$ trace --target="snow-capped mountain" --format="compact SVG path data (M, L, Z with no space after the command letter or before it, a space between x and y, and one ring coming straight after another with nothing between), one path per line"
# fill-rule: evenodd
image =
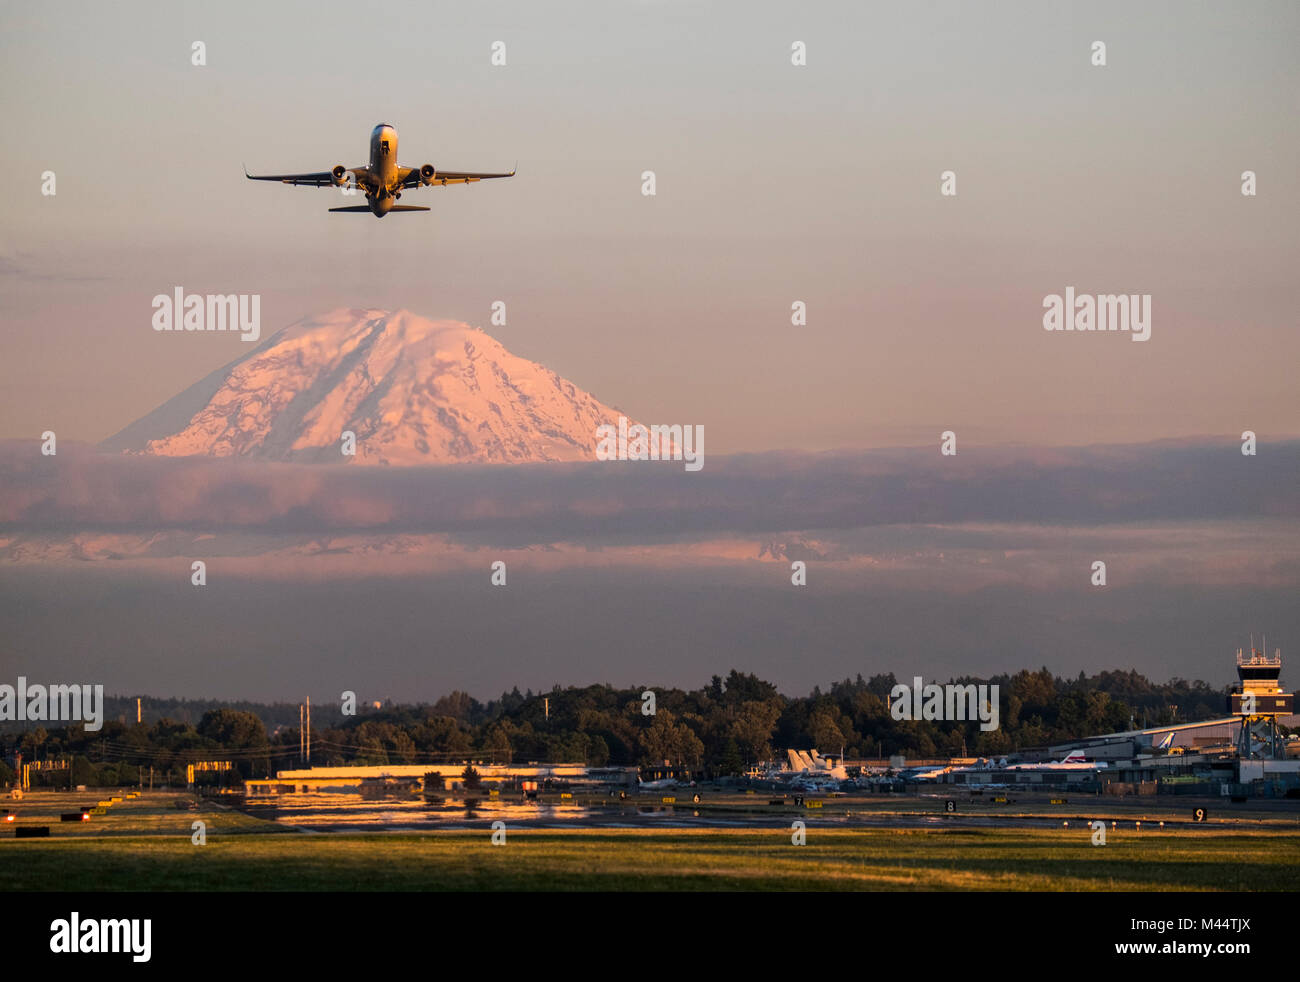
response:
M490 335L460 322L428 320L406 311L340 309L287 326L244 356L208 376L102 443L101 449L167 456L246 456L273 460L401 465L594 460L598 425L617 422L620 413L550 370L512 354ZM343 432L355 433L356 457L341 455Z

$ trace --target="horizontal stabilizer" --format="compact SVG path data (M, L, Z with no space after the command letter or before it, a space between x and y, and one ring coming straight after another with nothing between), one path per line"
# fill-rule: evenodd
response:
M329 212L338 212L371 213L371 208L366 205L361 205L357 206L350 206L330 208ZM431 211L431 207L419 206L408 206L394 205L389 212L398 212Z

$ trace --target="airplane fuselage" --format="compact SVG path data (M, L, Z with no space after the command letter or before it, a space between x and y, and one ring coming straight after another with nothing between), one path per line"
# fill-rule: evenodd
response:
M369 169L374 183L374 192L367 198L370 209L378 218L387 214L400 196L397 157L398 136L396 130L390 125L381 123L371 132Z

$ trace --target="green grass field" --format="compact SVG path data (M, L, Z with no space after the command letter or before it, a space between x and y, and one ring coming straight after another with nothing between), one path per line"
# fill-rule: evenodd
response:
M492 846L489 830L367 834L303 834L210 804L197 811L175 809L175 795L154 794L116 804L90 822L58 826L56 812L70 810L72 797L31 795L20 805L25 823L53 813L52 839L0 839L0 889L7 891L72 890L423 890L1295 890L1300 887L1300 829L1293 824L1248 829L1112 830L1105 846L1094 847L1084 826L1043 829L819 829L809 814L806 845L794 846L786 829L693 829L509 830L506 845ZM191 844L191 823L200 818L208 825L206 845Z

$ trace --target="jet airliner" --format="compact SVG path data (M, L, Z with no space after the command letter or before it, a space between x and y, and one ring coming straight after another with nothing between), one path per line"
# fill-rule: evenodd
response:
M330 208L331 212L370 212L381 218L390 212L429 211L429 207L397 204L403 190L420 187L466 184L488 179L513 177L516 171L505 173L488 173L441 170L428 163L416 168L400 166L397 161L398 136L395 128L386 123L380 123L371 132L369 166L346 168L340 164L325 172L275 175L252 175L245 172L247 179L317 187L352 187L364 192L368 204Z
M1060 762L1051 762L1011 764L1001 769L1017 771L1048 771L1071 770L1091 770L1104 769L1108 767L1108 763L1104 761L1087 760L1083 750L1075 750L1068 753Z
M1109 768L1106 761L1088 760L1082 750L1073 750L1059 761L1008 764L1005 757L996 762L991 758L973 766L956 767L948 766L911 768L900 773L905 780L919 782L935 781L947 774L964 774L991 771L1093 771Z

